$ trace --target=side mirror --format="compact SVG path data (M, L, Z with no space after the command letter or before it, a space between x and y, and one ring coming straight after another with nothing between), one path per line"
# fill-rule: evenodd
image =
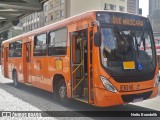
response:
M96 47L100 47L101 45L101 33L100 32L96 32L94 35L94 43Z

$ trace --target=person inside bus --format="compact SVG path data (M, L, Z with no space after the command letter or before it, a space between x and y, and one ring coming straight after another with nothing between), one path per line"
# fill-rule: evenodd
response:
M103 48L102 52L103 50L103 54L104 58L108 58L110 55L112 50L115 49L116 45L115 40L113 36L112 30L109 28L105 28L101 30L102 36L102 42L103 42L101 47Z

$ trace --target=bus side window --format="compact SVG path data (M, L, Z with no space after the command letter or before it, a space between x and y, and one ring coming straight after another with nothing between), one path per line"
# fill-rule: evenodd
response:
M66 53L67 38L67 29L65 28L61 29L60 29L56 31L50 32L49 37L49 42L50 40L48 48L49 49L48 51L50 56L55 55L65 55Z
M20 40L18 41L16 41L15 44L14 57L22 57L22 41Z
M14 53L15 45L14 43L9 43L9 57L14 57Z
M34 56L46 56L47 50L47 41L46 36L47 38L46 34L42 34L37 36L34 38Z

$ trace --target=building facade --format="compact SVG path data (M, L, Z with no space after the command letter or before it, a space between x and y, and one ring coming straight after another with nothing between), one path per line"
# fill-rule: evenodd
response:
M127 12L127 0L94 0L48 0L44 5L44 24L47 25L51 23L56 22L63 19L76 15L89 10L111 10L116 11Z
M160 32L160 0L149 0L149 19L150 19L153 30L153 31L158 32Z
M67 6L66 5L68 1L69 0L50 0L46 2L46 4L45 2L43 7L44 9L44 25L47 25L51 23L59 21L63 19L67 18L66 13Z
M127 12L135 14L139 14L139 0L127 0Z
M44 26L44 12L42 11L40 12L36 12L26 16L20 19L21 24L22 22L23 33L28 32L41 27Z
M108 10L124 12L128 12L132 13L137 14L139 9L139 0L49 0L43 4L43 11L41 12L32 13L32 14L25 17L21 19L21 20L23 24L23 31L26 32L36 29L43 26L56 22L64 19L81 13L90 10Z

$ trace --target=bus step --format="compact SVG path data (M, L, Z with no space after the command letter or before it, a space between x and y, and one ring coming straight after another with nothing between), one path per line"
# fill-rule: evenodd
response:
M29 86L33 86L32 85L31 83L25 83L25 85Z
M86 98L73 98L73 99L86 103L88 103L88 99Z

